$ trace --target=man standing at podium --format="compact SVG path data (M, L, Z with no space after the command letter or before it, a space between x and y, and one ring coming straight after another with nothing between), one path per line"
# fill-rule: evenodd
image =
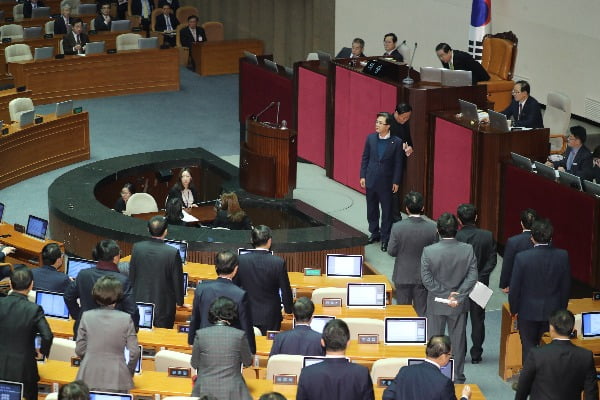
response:
M360 173L360 186L366 189L367 214L370 236L368 242L373 243L381 240L381 250L386 253L392 224L392 197L399 189L403 166L403 157L402 140L397 137L391 136L390 127L392 116L388 113L382 112L377 114L377 118L375 126L375 132L368 135L363 152ZM379 224L380 215L379 206L381 206L381 229Z

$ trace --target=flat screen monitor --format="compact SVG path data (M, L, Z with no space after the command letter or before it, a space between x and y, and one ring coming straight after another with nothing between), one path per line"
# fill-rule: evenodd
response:
M261 249L252 249L238 248L238 255L241 255L253 253L262 253L266 252L272 255L273 253L274 252L269 250L269 251Z
M62 293L59 293L41 290L36 290L36 304L42 307L46 316L51 317L63 319L69 319L69 314L68 309L65 303Z
M38 7L36 8L32 8L32 12L31 17L32 19L37 18L48 18L50 15L50 7ZM40 33L41 31L41 26L40 28Z
M0 380L0 399L5 400L22 400L23 396L23 384L19 382L15 382L3 380Z
M24 30L23 35L23 39L28 39L41 38L42 34L42 27L25 27Z
M337 317L333 316L317 315L313 315L312 322L311 320L310 327L311 329L317 332L322 333L325 326L328 322L335 319ZM294 319L294 327L296 326L296 322Z
M577 190L581 191L582 187L581 178L577 176L567 172L563 171L558 171L559 175L558 178L558 182L567 186L569 186Z
M89 15L96 14L97 10L97 5L95 4L80 4L78 7L78 11L79 15Z
M331 60L331 56L329 53L317 50L316 52L319 60L322 67L327 67L329 63Z
M537 161L534 161L535 169L536 167L537 174L545 177L554 181L556 180L556 170L552 167L546 165Z
M518 167L526 170L530 172L532 172L532 163L530 159L529 158L513 152L511 152L511 158L512 160L514 165Z
M138 345L139 351L139 357L138 357L135 369L135 373L137 374L141 374L142 366L142 355L143 347L140 345ZM130 354L129 350L126 346L124 349L124 353L125 363L129 363L130 358Z
M189 274L186 272L184 272L183 275L183 289L184 297L187 293L188 286Z
M0 222L2 222L3 214L4 213L5 205L2 203L0 203Z
M581 314L582 326L581 324L582 336L584 338L590 338L594 337L595 338L600 337L600 312L585 312Z
M91 391L89 392L90 396L90 400L133 400L133 395L120 393L101 392L95 391Z
M442 72L443 68L429 67L421 67L420 69L420 73L421 81L427 82L440 83L441 83L442 79Z
M34 123L35 115L35 110L29 110L31 111L26 111L21 113L19 117L19 125L21 128L26 127L33 124Z
M152 329L153 326L154 312L155 305L153 303L149 303L137 302L136 304L138 308L139 316L139 329Z
M362 277L363 256L361 255L328 254L326 256L326 275L333 277Z
M56 103L56 108L55 112L57 118L58 117L65 115L71 114L73 109L73 100L68 100Z
M166 244L177 249L179 253L182 263L182 265L186 263L188 247L188 243L186 241L182 241L170 240L165 239L164 242Z
M94 268L97 262L91 260L75 257L69 256L67 261L66 268L66 273L71 279L76 279L80 271L85 269Z
M26 234L39 239L44 240L46 236L48 224L48 221L44 219L31 215L30 214L28 221L26 229Z
M383 308L386 304L386 287L385 283L347 283L347 307L372 307Z
M256 65L258 65L258 59L256 54L247 51L243 51L244 57L252 63Z
M276 63L268 59L263 59L265 67L275 73L278 73L278 67Z
M305 356L303 359L303 368L306 367L319 363L325 360L326 357L320 356ZM345 357L348 362L351 362L350 358L346 357Z
M442 82L441 82L443 86L452 86L456 87L465 86L472 86L472 71L455 70L443 69L442 72Z
M139 38L138 41L138 48L141 49L154 49L158 48L158 37L152 37L148 38Z
M504 114L496 112L490 109L488 109L489 122L492 129L495 129L504 132L509 132L510 130L507 118Z
M111 22L111 31L114 32L130 31L131 29L131 21L127 20L116 20Z
M90 42L85 45L85 55L102 54L104 51L105 46L105 42L103 41L99 41L101 42ZM113 21L112 24L113 24L119 21Z
M427 319L424 317L387 317L384 322L385 326L384 343L387 345L425 345L427 342Z
M468 121L472 121L478 124L479 120L478 113L476 104L460 99L458 99L461 115L462 113L462 118Z
M590 194L600 197L600 184L591 182L587 180L583 180L583 191ZM1 213L0 215L0 221L1 219Z
M54 47L50 46L46 47L36 48L34 50L34 61L41 60L52 59L54 55Z
M450 360L446 366L442 367L440 369L442 373L452 381L454 381L454 359L450 359ZM408 359L408 366L419 364L425 361L423 360L425 359L414 359L410 358L412 359Z

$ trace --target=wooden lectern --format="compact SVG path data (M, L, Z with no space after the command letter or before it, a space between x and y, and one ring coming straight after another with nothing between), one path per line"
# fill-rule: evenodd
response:
M293 190L296 186L297 136L296 132L284 127L270 123L247 120L246 125L246 142L241 142L240 155L240 186L245 190L250 193L266 197L281 198L287 197L291 198Z

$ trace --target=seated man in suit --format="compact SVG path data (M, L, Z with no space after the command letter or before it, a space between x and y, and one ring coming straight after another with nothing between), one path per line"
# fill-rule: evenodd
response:
M61 16L57 17L54 22L54 34L67 34L71 29L71 19L70 15L71 9L70 5L66 4L61 8Z
M561 309L551 314L549 322L549 330L552 340L550 344L531 350L520 373L515 400L526 400L528 396L532 400L552 400L581 399L582 390L586 400L597 400L599 395L593 354L590 350L574 345L570 340L575 321L574 315L566 309Z
M104 3L101 7L100 14L94 20L94 26L96 31L110 31L111 27L111 22L110 11L111 7L109 3Z
M88 42L88 36L82 32L83 24L82 20L78 18L72 19L72 28L71 32L64 36L63 41L63 51L65 55L84 54L85 46Z
M180 41L182 46L185 47L191 48L192 44L196 42L202 42L207 40L206 34L203 28L198 26L198 17L194 15L190 15L188 18L188 28L180 30Z
M457 70L472 71L472 84L475 85L481 81L486 81L490 80L490 76L480 63L475 60L470 54L459 50L454 50L446 43L439 43L435 48L437 56L445 69Z
M321 334L311 329L310 325L314 311L314 305L312 301L306 297L300 297L295 302L293 308L293 312L295 320L295 326L293 330L285 331L276 334L269 357L278 354L288 354L308 356L323 356L323 350L321 344Z
M593 156L589 149L584 145L587 137L586 129L581 126L574 126L570 128L570 134L567 139L568 143L568 146L563 156L562 160L554 162L548 161L547 160L546 165L556 168L560 171L565 171L574 175L578 176L583 179L589 180L593 180Z
M154 30L158 32L173 32L179 24L179 22L174 15L169 4L164 4L162 7L163 14L156 17ZM176 38L174 35L164 35L164 41L167 42L170 46L174 47Z
M543 122L540 105L537 100L530 95L530 86L528 82L522 80L515 83L512 94L514 99L509 106L504 110L502 112L507 118L513 120L512 126L516 127L537 128L543 128Z
M69 278L65 273L57 271L63 264L63 254L57 243L49 243L43 247L42 254L43 266L32 269L34 280L34 290L46 290L59 293L64 293L70 282Z
M296 396L297 400L321 399L334 400L374 400L373 386L369 371L366 367L353 363L346 359L345 354L346 348L350 340L350 333L347 325L342 319L335 319L328 322L324 328L321 341L326 351L325 361L303 368L299 379Z
M384 36L384 47L385 51L383 55L385 57L390 57L399 62L404 62L402 54L398 51L397 47L397 37L395 33L389 33Z
M447 400L456 399L455 390L453 382L441 372L440 368L447 365L452 356L450 338L444 335L434 335L429 340L426 347L426 357L423 363L402 367L392 382L383 393L383 400L409 400L432 399L440 399ZM471 390L469 386L465 385L462 392L461 400L470 399L471 395Z
M180 0L159 0L158 5L158 7L162 8L164 4L168 4L171 8L174 14L180 6L179 1Z
M365 54L363 52L365 43L363 39L359 38L355 38L352 43L352 48L343 47L340 51L335 58L352 58L365 57Z
M25 1L23 7L23 14L24 18L31 18L32 16L32 11L35 7L36 8L44 7L45 5L42 0L28 0L30 1Z

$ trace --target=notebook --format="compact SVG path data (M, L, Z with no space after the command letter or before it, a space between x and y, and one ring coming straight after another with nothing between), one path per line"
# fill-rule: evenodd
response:
M80 271L90 268L95 268L96 262L91 260L75 257L69 256L67 262L65 271L67 275L71 278L76 279Z
M44 219L30 215L28 221L25 234L34 237L41 240L45 240L46 235L47 231L48 221Z
M59 293L42 290L36 290L36 304L41 306L44 310L44 314L48 317L63 319L69 319L69 312L67 307L64 301L63 293Z

